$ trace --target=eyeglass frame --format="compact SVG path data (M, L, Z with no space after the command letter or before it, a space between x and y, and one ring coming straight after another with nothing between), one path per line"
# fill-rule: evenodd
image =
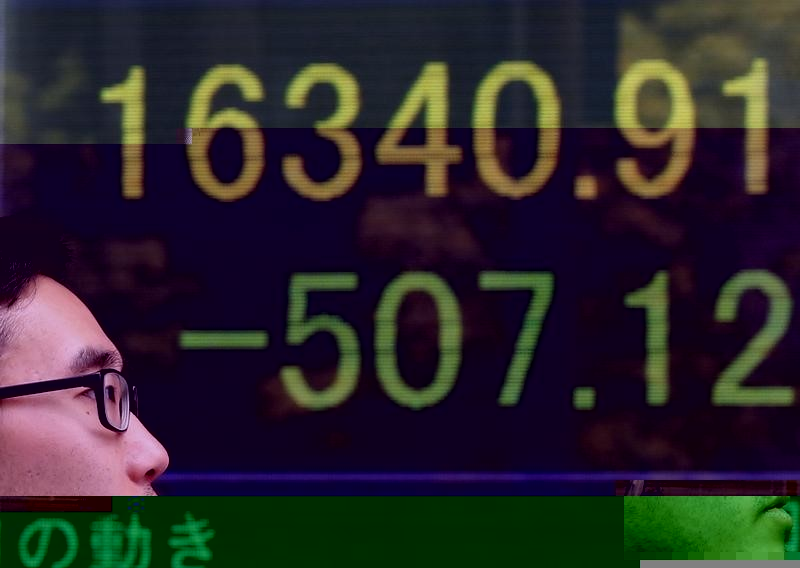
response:
M98 410L98 417L102 425L113 432L122 433L128 429L130 422L130 415L138 416L138 393L135 385L131 385L118 370L111 369L104 369L85 375L0 387L0 400L63 390L80 387L93 388ZM118 375L128 389L128 409L122 429L110 424L106 413L104 385L105 376L111 373Z

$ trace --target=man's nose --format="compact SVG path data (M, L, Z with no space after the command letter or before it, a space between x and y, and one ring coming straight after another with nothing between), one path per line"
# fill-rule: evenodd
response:
M139 485L152 483L157 478L167 469L169 462L169 457L165 448L142 424L136 416L131 415L129 427L125 433L127 458L127 472L130 478Z

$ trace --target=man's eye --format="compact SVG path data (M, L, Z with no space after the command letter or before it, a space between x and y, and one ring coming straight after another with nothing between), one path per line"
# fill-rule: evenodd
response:
M88 389L84 391L83 391L80 396L87 396L92 399L95 400L95 396L94 389Z

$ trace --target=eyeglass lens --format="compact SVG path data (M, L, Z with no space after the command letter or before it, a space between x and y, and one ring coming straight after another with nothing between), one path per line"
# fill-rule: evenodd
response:
M127 428L129 417L129 396L127 383L122 376L116 373L107 373L104 377L104 400L106 416L110 424L116 428L121 429Z

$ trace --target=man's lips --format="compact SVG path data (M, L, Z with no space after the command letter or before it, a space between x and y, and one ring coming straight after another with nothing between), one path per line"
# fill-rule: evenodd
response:
M765 506L762 511L765 512L771 509L778 508L782 508L789 502L790 498L787 496L778 496L769 500Z

